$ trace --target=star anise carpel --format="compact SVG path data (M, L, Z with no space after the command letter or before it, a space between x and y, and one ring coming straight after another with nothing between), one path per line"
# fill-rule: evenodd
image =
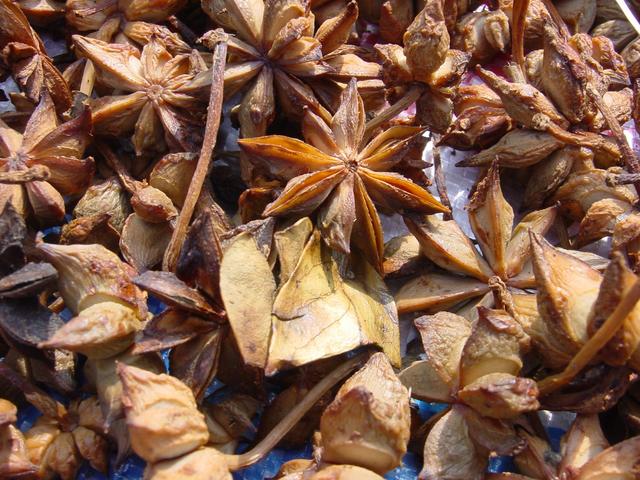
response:
M38 105L31 116L23 133L13 130L0 120L0 169L4 172L23 172L38 166L48 167L48 180L26 181L22 184L16 183L0 183L0 203L10 202L16 210L24 216L32 213L37 220L45 223L60 222L65 215L65 204L62 196L82 192L90 183L95 169L93 158L83 158L85 149L90 142L92 133L90 112L86 108L81 115L60 125L51 96L44 92Z
M425 189L392 170L401 163L411 145L421 137L423 128L399 126L389 128L368 141L365 137L365 113L362 99L358 93L356 80L352 79L342 95L340 107L329 123L311 111L306 109L302 132L306 142L288 137L276 135L240 140L240 146L252 162L258 163L274 177L288 182L279 197L265 208L263 215L283 217L290 216L302 217L318 210L317 221L326 242L335 249L349 254L352 241L362 250L373 265L381 269L383 243L382 228L374 203L391 211L429 213L449 211Z
M208 92L209 83L206 78L206 67L197 53L172 55L162 40L153 35L141 50L126 44L110 44L96 39L74 35L73 40L78 53L92 61L97 71L98 80L108 87L124 92L120 95L108 95L91 101L93 122L98 135L118 136L133 133L132 139L137 155L163 150L164 146L177 151L197 151L202 140L201 131L205 103L200 98Z

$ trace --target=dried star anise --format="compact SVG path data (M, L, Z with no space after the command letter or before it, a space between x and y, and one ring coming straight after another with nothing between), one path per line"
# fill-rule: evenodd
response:
M85 150L91 139L91 114L87 109L79 116L63 124L59 124L54 104L50 96L45 92L29 120L23 134L10 128L0 120L0 169L5 172L23 172L38 166L48 167L48 180L25 181L23 185L17 184L0 184L0 203L10 202L18 212L25 216L31 211L38 220L45 223L59 222L63 219L65 212L64 195L81 192L90 184L94 169L94 163L92 157L82 158Z
M48 91L59 112L64 112L70 107L72 99L70 90L66 82L47 54L43 43L38 35L33 29L17 3L10 0L1 0L0 5L0 54L3 61L9 66L13 76L18 84L32 102L38 102L43 92Z
M241 147L252 162L260 162L274 177L289 181L280 196L266 208L263 214L267 216L306 216L318 209L318 224L325 240L332 248L346 253L350 252L352 239L376 268L381 268L383 249L382 230L374 202L389 210L426 213L447 212L446 208L424 189L398 173L390 173L391 169L401 163L410 145L421 137L422 128L395 126L369 140L364 137L365 114L361 96L357 93L356 80L352 80L342 95L340 108L329 123L307 109L303 123L303 134L308 143L284 136L271 136L239 140Z
M72 38L79 53L92 61L97 71L98 80L110 87L127 94L101 97L92 101L92 118L97 135L123 136L133 131L132 139L137 155L162 150L165 145L172 149L180 151L194 151L198 149L201 141L202 116L204 107L200 97L209 85L204 77L197 74L207 70L200 58L184 54L172 55L167 49L163 41L153 36L141 51L132 46L124 44L111 44L95 39L76 35Z
M448 273L431 272L426 273L406 283L395 297L400 312L410 312L423 310L434 311L449 308L465 300L483 295L489 291L492 277L497 276L509 286L528 287L535 284L529 263L530 249L529 230L544 234L550 229L556 216L557 207L552 207L530 213L514 226L514 211L502 194L498 168L494 165L478 185L468 207L470 223L481 250L482 256L454 220L442 220L434 216L425 217L413 216L404 218L408 228L421 244L423 254Z
M310 12L308 2L300 0L288 1L264 0L224 0L217 2L211 0L203 2L203 8L218 23L238 35L229 39L229 61L225 73L225 97L229 97L242 89L246 89L238 111L242 137L254 137L264 135L276 114L276 95L281 109L293 119L300 119L305 106L328 122L332 115L321 103L322 95L316 95L309 81L328 74L335 79L355 78L362 79L373 79L380 76L380 68L377 64L363 61L349 48L344 45L349 36L350 30L358 15L357 2L349 1L342 15L324 21L314 34L314 19ZM207 44L216 37L216 32L211 32L202 39Z

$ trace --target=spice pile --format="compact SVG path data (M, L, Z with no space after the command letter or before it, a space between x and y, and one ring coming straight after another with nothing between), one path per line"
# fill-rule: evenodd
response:
M0 0L0 478L76 478L81 469L113 474L134 453L145 462L144 479L219 480L260 461L275 448L295 449L312 442L313 455L283 463L274 479L379 479L401 465L408 451L422 457L421 480L634 478L640 474L640 277L640 161L626 134L640 126L640 4L601 0L201 0ZM453 207L449 197L454 169L478 174L463 210ZM551 410L573 421L556 448L541 418ZM425 420L419 408L424 402L441 404L438 413ZM511 457L507 474L488 467L500 457ZM22 421L29 407L40 412L35 422Z

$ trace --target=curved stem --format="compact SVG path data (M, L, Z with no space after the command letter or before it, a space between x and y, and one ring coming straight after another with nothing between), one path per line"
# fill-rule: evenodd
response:
M360 354L347 361L335 369L314 386L303 399L300 403L296 405L278 425L259 443L249 451L239 455L225 455L226 462L230 471L235 471L255 463L269 453L277 444L282 439L318 401L326 392L347 375L360 365L365 354Z
M418 100L425 88L422 84L416 84L411 87L400 100L390 106L368 122L365 124L365 132L363 142L367 140L375 129L379 127L384 123L390 120L414 103Z
M630 288L625 293L623 297L615 309L602 325L595 333L581 348L562 372L545 378L538 383L540 396L546 395L569 383L581 370L589 364L589 363L617 332L629 314L635 307L640 298L640 278L638 278Z
M190 183L184 203L177 220L175 228L163 259L163 271L175 271L179 256L186 233L208 172L217 138L221 117L223 94L224 75L227 52L227 46L226 35L221 35L215 46L211 71L212 81L203 143L194 174Z
M513 5L513 11L512 15L513 19L512 34L512 55L515 61L520 68L522 75L526 78L524 47L525 21L527 11L529 4L529 0L514 0Z

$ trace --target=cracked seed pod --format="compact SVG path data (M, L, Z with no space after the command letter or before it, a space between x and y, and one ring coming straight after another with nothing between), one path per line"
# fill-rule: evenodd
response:
M632 90L628 88L617 91L611 91L607 92L603 95L602 99L613 115L620 124L623 125L631 119L633 104L633 94ZM591 122L589 127L594 131L608 130L608 126L601 112L598 112Z
M525 62L524 67L526 75L527 81L532 85L539 90L543 90L542 75L542 68L544 56L544 52L541 48L530 52L525 57Z
M497 53L505 52L510 43L510 33L509 20L506 14L500 10L493 11L473 12L462 16L456 25L454 36L452 40L452 47L470 53L474 62L484 62L492 59Z
M541 92L531 85L524 83L514 83L508 82L495 74L478 66L475 70L483 80L500 98L505 109L510 116L516 121L528 128L540 130L539 123L539 117L544 117L562 128L566 128L568 124L567 120L561 115L550 100Z
M84 216L70 221L62 226L59 243L64 245L79 244L99 244L112 251L117 253L120 236L118 232L110 223L110 215L107 213L99 213L94 215Z
M458 399L466 404L482 415L487 417L499 419L513 419L524 413L538 410L540 406L538 399L538 389L534 380L515 376L507 373L490 373L479 378L468 384L458 392Z
M0 398L0 428L2 428L8 424L16 422L17 418L17 407L12 403L8 400Z
M572 424L570 428L563 437L561 443L561 448L562 460L558 468L558 472L562 478L575 478L583 465L609 447L609 443L605 437L600 426L600 421L598 415L578 415Z
M100 245L58 245L43 243L38 243L37 248L43 255L58 271L59 276L58 287L67 307L77 314L86 308L102 302L117 302L134 309L141 320L147 315L146 294L133 284L132 279L136 274L129 265L123 262L112 252Z
M107 358L122 352L133 343L135 333L143 328L135 310L123 304L109 301L103 301L92 305L80 311L79 314L66 323L47 340L39 344L39 348L49 349L56 348L73 351L94 359Z
M631 24L625 19L612 19L598 25L589 33L593 36L601 36L609 38L613 43L614 46L617 51L621 50L633 40L635 39L638 34Z
M201 448L178 458L151 463L145 467L143 479L146 480L232 480L232 477L227 467L224 455L213 448Z
M640 216L634 213L621 220L616 223L612 237L612 251L619 251L626 253L633 271L637 272L640 265Z
M323 449L323 459L329 462L353 464L365 467L382 474L400 465L402 457L406 451L410 430L409 391L400 383L384 353L375 353L368 362L341 387L335 399L327 408L321 418L320 427ZM352 434L357 431L358 437Z
M122 255L138 272L142 273L160 264L171 238L173 231L172 224L168 222L159 223L146 221L136 213L128 217L124 225L119 243L120 250Z
M602 278L599 272L574 256L562 252L554 248L545 240L532 233L531 239L533 262L538 291L537 298L540 320L531 326L527 331L540 353L543 363L553 368L560 368L567 364L589 337L587 332L589 314L597 298Z
M580 223L578 232L573 240L573 248L580 248L590 243L612 234L615 226L619 219L632 212L633 208L629 203L615 199L608 198L593 203Z
M427 358L413 363L399 374L399 378L406 387L411 389L412 396L426 401L451 402L459 386L460 362L462 355L463 349L471 333L471 325L465 318L455 314L446 312L440 312L434 315L420 317L413 321L421 336L422 342Z
M583 120L591 118L596 115L596 108L592 101L588 98L585 87L585 80L589 74L589 69L575 49L571 47L555 28L548 26L544 32L544 54L542 68L542 82L546 92L563 115L573 124L579 123Z
M116 364L130 365L157 374L164 372L164 365L160 356L154 353L148 353L133 355L130 350L119 355L105 359L88 359L84 368L84 373L90 384L95 386L105 426L110 429L113 423L124 416L122 401L122 383L116 371Z
M488 166L496 160L500 166L512 168L521 168L535 164L547 157L555 151L564 146L565 144L548 133L525 129L515 129L506 133L495 145L461 161L457 162L455 166Z
M486 454L478 449L471 438L465 417L460 409L455 406L439 418L428 434L424 447L424 464L418 480L434 480L438 479L457 480L480 480L484 478L484 473L488 463Z
M513 455L521 451L525 447L526 443L517 433L515 426L512 422L482 416L473 409L457 403L454 408L463 414L466 423L470 437L478 449L493 452L498 455Z
M441 94L434 90L427 89L420 97L416 103L416 119L420 125L423 125L431 131L437 133L445 133L452 121L453 103L450 98Z
M529 338L518 323L505 310L492 310L485 307L478 307L478 321L474 326L462 352L460 382L462 386L466 386L486 375L494 373L504 373L517 376L523 365L521 356L529 350Z
M83 426L79 426L72 431L74 443L81 457L88 460L94 469L101 472L108 472L108 457L107 459L108 445L106 439L94 431Z
M415 80L429 83L429 76L438 69L445 60L450 44L450 37L446 25L441 0L426 2L425 7L415 18L403 36L405 58Z
M519 434L526 442L526 446L524 450L515 455L514 461L519 471L529 478L555 478L557 474L557 455L545 440L537 436L530 434L527 430L522 429Z
M384 255L383 272L386 278L397 276L404 276L404 275L417 272L421 266L423 258L420 252L420 245L416 238L412 235L402 235L391 239L385 244Z
M524 21L524 36L525 46L529 49L541 48L545 25L554 23L543 1L539 0L531 0L528 5ZM498 0L499 9L503 11L509 18L513 25L513 0Z
M115 176L89 187L82 197L76 205L73 212L74 217L78 218L90 216L98 214L109 214L109 222L116 230L119 234L121 232L125 221L131 212L131 208L126 193L118 179Z
M16 407L5 399L0 400L0 414L7 423L0 423L0 478L28 478L37 472L37 469L29 459L24 437L22 433L15 427L11 423L15 422Z
M210 437L203 414L199 412L192 391L180 381L166 374L158 375L136 367L118 364L117 370L123 385L123 402L133 450L145 460L152 463L181 456L205 445Z
M163 223L175 219L178 215L178 211L169 197L162 191L152 186L148 185L138 189L134 193L131 198L131 205L135 213L143 220L150 223Z
M149 185L161 191L168 196L173 204L178 207L182 207L192 178L195 171L198 156L193 153L182 152L182 153L168 154L162 157L155 165L149 175Z
M626 292L636 280L637 276L630 270L624 257L620 252L613 252L611 261L604 274L598 296L593 306L588 325L588 332L591 338L614 311ZM622 325L615 334L600 351L599 355L605 363L614 366L622 366L629 362L634 369L640 368L640 304L636 306L624 320Z
M47 464L45 454L49 447L60 433L59 427L56 421L46 416L42 416L37 419L35 423L25 434L25 438L27 453L30 461L37 466L40 476L44 478L47 468Z
M605 450L583 465L575 479L578 480L593 480L607 478L627 478L631 475L637 476L638 472L638 465L637 460L640 453L640 435L632 438L625 440Z
M575 171L576 169L556 191L549 201L554 203L559 202L561 212L570 219L580 222L595 202L606 199L614 199L634 205L638 198L634 190L627 185L609 186L606 181L608 171L600 169L591 169Z
M549 157L534 165L531 170L530 177L524 192L523 203L527 208L539 208L544 204L546 199L564 182L569 175L575 162L581 161L592 156L590 151L583 148L571 146L567 146L552 153Z
M55 438L51 444L47 447L45 457L43 463L46 464L46 468L58 474L64 480L71 480L75 478L81 462L80 454L76 446L72 433L68 432L61 432Z
M321 470L309 477L309 480L382 480L382 477L371 471L361 467L352 465L332 465L321 469ZM283 480L287 479L289 477L284 477Z
M625 47L621 53L622 58L623 58L626 65L629 76L632 80L640 77L640 38L632 41Z
M476 149L483 150L493 145L503 137L514 125L511 118L502 107L497 108L482 106L477 106L463 110L449 127L447 131L442 137L438 145L446 145L459 150L469 150Z
M588 32L594 23L597 10L597 4L596 0L560 0L554 3L560 15L565 22L572 33Z

